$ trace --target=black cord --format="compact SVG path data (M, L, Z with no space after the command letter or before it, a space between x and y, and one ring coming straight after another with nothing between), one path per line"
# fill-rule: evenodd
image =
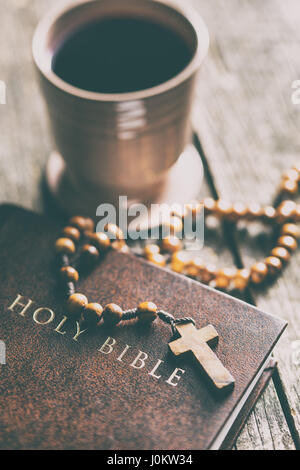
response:
M159 310L157 313L160 319L165 323L170 325L174 336L177 332L176 327L176 325L191 323L195 326L195 321L190 317L175 318L173 315L163 310ZM138 310L137 308L135 309L131 309L127 310L123 313L122 320L123 321L131 320L137 318L138 316Z
M137 309L129 309L123 313L122 320L123 321L135 319L137 317L138 311Z

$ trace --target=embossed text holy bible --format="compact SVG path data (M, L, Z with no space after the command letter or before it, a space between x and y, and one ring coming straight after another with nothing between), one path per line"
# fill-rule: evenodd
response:
M0 209L0 339L6 350L6 364L0 365L0 449L163 449L214 449L228 446L270 376L265 372L271 352L285 326L284 322L242 302L183 277L151 265L133 256L112 252L103 259L92 273L81 281L82 290L91 298L104 304L112 301L133 308L143 301L150 299L177 317L184 315L195 318L197 329L191 324L177 327L178 336L171 339L169 326L155 322L148 330L138 324L124 325L112 329L102 327L96 330L84 329L66 313L56 279L52 247L60 229L54 222L18 208L3 205ZM209 375L216 386L221 376L229 384L235 382L233 388L222 394L216 393L208 379Z

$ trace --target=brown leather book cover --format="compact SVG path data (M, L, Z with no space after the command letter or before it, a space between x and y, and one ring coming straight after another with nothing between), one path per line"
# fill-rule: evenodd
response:
M196 320L197 328L212 324L219 333L219 345L213 350L235 379L235 386L232 392L225 394L215 394L190 357L175 358L168 351L168 342L172 340L170 326L156 321L148 330L138 325L124 325L112 329L106 328L90 329L78 335L77 325L66 312L58 286L53 246L61 228L52 221L27 211L9 206L2 206L0 211L0 339L6 344L6 365L0 365L0 449L75 449L138 450L205 449L231 446L230 431L236 434L257 396L256 390L262 390L269 374L264 374L254 389L255 379L264 368L273 348L285 326L284 322L249 305L182 276L156 267L133 256L110 252L89 276L81 280L78 289L92 301L104 304L115 302L125 308L133 308L145 300L150 300L176 316L191 316ZM140 368L132 367L140 351L144 353L144 366ZM181 368L180 379L169 380L176 368ZM111 349L103 346L108 337L114 343Z

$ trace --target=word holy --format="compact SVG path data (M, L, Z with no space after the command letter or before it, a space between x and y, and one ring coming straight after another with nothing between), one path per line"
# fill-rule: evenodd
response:
M98 350L101 354L107 356L112 354L115 360L127 367L131 367L137 370L145 370L149 376L157 380L161 379L161 367L164 361L159 359L147 369L148 364L151 360L148 354L140 350L133 358L127 360L132 350L130 345L126 344L121 350L115 339L109 336ZM44 307L38 308L34 308L35 302L18 294L16 298L8 308L9 311L16 313L24 318L31 314L34 322L39 325L44 326L52 324L56 327L52 330L56 333L64 336L68 333L64 328L69 319L66 315L57 325L55 321L56 316L54 311L49 308ZM170 386L176 387L185 372L185 370L176 367L165 381ZM81 329L80 323L76 321L76 333L73 332L72 339L77 342L80 337L89 330L87 329Z
M171 205L165 204L152 204L148 207L142 203L129 205L127 196L119 196L118 211L113 204L103 204L99 205L96 212L96 216L101 218L97 225L96 231L107 233L105 228L107 224L116 224L122 229L125 239L138 240L145 240L149 239L156 240L169 237L172 233L171 224L174 213L183 215L184 223L176 231L176 237L180 239L184 238L188 241L204 242L204 208L197 212L196 218L192 217L188 208L199 207L199 203L185 205L175 204Z

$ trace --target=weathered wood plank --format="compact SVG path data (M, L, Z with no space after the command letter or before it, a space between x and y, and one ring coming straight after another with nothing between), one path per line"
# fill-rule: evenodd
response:
M254 410L251 414L245 426L237 440L236 447L239 450L268 450L272 449L277 450L289 450L294 449L294 444L285 420L277 394L272 382L268 387L263 395L259 400Z
M40 210L41 206L40 183L43 166L49 151L49 134L47 128L43 105L39 92L31 57L31 35L37 19L33 1L3 0L0 5L1 26L0 31L0 79L5 81L7 86L7 105L0 105L0 118L1 122L0 139L0 201L7 201L17 203Z
M298 160L299 141L297 133L300 123L300 109L291 104L291 83L298 78L298 59L296 51L300 37L299 28L300 12L297 1L280 2L276 0L260 2L231 0L230 4L222 0L209 4L193 0L207 21L211 35L210 56L202 70L194 121L212 170L219 195L231 201L258 202L265 204L272 202L278 186L281 172ZM299 442L300 421L299 398L300 379L299 361L295 361L295 343L300 337L300 319L298 315L300 277L298 267L300 256L298 252L282 277L272 287L254 293L257 306L289 321L289 328L276 351L281 379L290 409L286 410L295 438ZM258 257L265 258L269 242L263 243L257 237L251 242L246 236L240 252L245 266ZM272 433L273 441L276 444L277 434ZM260 413L258 406L252 419ZM269 416L275 414L275 410L269 409ZM257 230L253 226L249 231L253 234ZM246 441L241 436L240 445Z

